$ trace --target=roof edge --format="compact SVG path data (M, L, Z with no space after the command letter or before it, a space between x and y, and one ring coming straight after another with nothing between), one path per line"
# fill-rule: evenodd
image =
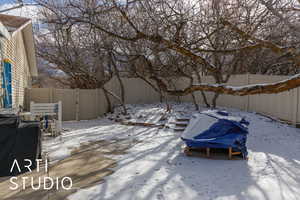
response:
M1 21L0 22L0 37L3 37L8 40L12 37L11 36L10 34L4 25L3 25Z

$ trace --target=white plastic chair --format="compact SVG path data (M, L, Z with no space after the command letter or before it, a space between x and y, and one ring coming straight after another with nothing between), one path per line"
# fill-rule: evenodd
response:
M57 136L61 133L62 129L62 104L60 100L58 103L37 103L31 102L30 105L30 113L34 120L38 117L43 119L41 121L42 129L47 125L48 125L47 130L49 127L52 136ZM46 130L44 128L44 133Z

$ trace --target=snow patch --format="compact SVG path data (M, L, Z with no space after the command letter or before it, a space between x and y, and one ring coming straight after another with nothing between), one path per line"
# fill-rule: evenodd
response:
M183 143L180 138L182 134L166 128L162 129L141 127L123 126L105 118L97 120L64 123L64 128L69 130L62 137L48 142L47 148L59 155L65 155L66 148L79 145L83 141L107 140L119 138L135 139L141 141L129 149L129 153L118 157L118 165L112 175L108 176L104 182L91 188L82 189L68 198L72 200L142 200L179 200L183 199L190 200L279 200L300 200L300 130L290 126L272 121L264 117L254 114L231 109L226 109L236 116L245 116L246 120L250 122L248 140L249 160L218 160L190 157L185 156L182 152ZM150 105L130 105L130 112L133 113L162 112L167 108L162 104L154 104ZM172 111L171 116L181 114L190 116L199 112L193 110L193 104L172 104Z

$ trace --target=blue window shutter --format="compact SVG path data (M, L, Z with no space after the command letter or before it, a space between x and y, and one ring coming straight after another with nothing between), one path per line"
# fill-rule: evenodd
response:
M11 63L7 62L4 62L3 78L4 96L4 108L12 108L12 75L11 71L12 66Z

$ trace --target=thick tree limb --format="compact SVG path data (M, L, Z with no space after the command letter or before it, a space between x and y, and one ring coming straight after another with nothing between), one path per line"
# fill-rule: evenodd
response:
M267 9L271 11L273 15L277 17L283 22L292 30L295 32L293 32L298 38L300 35L299 36L300 28L300 27L293 24L280 13L273 7L270 1L267 1L267 2L263 0L260 0L260 4L261 2L265 7L266 5Z
M260 94L274 94L290 90L296 88L300 86L300 74L296 74L298 75L293 76L289 79L273 83L267 84L262 84L248 85L239 87L231 86L226 86L222 84L208 84L204 83L190 86L182 90L170 90L168 89L164 92L166 92L170 95L179 96L184 96L192 93L198 91L214 92L220 94L225 94L239 96L251 95ZM155 81L159 82L159 84L161 84L165 85L163 89L167 87L165 83L161 80L155 77Z
M239 48L227 49L206 49L198 48L194 50L196 51L210 53L215 53L228 54L232 54L237 53L243 51L249 51L258 49L265 48L265 45L261 44L254 44L256 45L251 45ZM280 48L283 49L285 48Z
M292 55L288 58L292 61L297 65L300 66L300 56L299 49L293 47L289 47L289 48L279 46L272 42L260 39L257 38L251 35L250 35L236 26L234 25L230 22L223 19L221 21L223 25L228 27L233 31L240 35L243 38L247 40L251 40L257 43L258 44L252 45L254 46L244 47L247 48L243 50L249 50L252 48L265 48L269 49L273 52L279 55ZM228 53L231 52L235 52L229 50Z
M213 73L215 73L219 72L219 69L207 60L201 56L195 54L189 50L183 47L182 47L175 43L171 41L165 39L159 35L147 35L143 33L139 33L140 37L156 43L160 43L165 45L170 49L174 50L182 55L189 57L193 60L199 63L199 64L203 64L207 70Z
M261 48L262 47L263 47L271 49L273 52L278 53L283 53L285 49L269 41L264 40L260 39L257 38L247 33L236 26L234 25L230 22L226 20L222 19L221 22L223 25L228 27L233 31L237 33L243 38L247 40L251 40L259 44Z

